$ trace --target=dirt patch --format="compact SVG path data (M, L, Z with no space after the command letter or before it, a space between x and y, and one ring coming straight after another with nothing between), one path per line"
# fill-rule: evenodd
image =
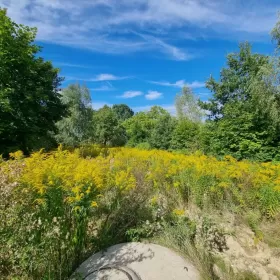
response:
M256 275L259 279L264 280L275 280L279 279L280 271L280 259L277 251L270 247L265 243L257 239L254 232L249 228L245 226L235 226L235 235L226 236L227 249L222 252L217 253L226 264L236 273L243 271L249 271Z

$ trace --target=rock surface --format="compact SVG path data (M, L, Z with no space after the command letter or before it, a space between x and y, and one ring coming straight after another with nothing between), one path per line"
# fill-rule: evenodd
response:
M133 242L131 243L125 243L116 245L109 248L104 252L100 252L93 255L83 263L81 265L77 270L75 275L70 279L99 280L141 280L187 280L189 279L196 280L200 279L199 274L192 264L181 257L169 249L158 245Z

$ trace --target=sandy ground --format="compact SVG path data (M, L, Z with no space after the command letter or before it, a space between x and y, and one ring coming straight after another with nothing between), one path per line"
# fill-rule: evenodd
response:
M132 242L133 243L125 243L116 245L109 248L104 252L100 252L93 255L82 264L77 270L79 277L73 277L70 279L101 280L153 280L199 280L199 274L192 264L170 250L164 247L157 245ZM101 269L108 265L112 268L103 270Z

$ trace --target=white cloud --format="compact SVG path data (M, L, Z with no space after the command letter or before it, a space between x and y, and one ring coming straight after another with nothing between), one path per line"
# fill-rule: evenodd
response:
M122 94L124 95L119 96L119 97L127 99L130 98L132 98L143 95L143 92L139 91L127 91Z
M95 82L108 81L112 81L128 79L130 77L124 77L116 76L112 74L99 74L92 78L93 77L88 78L84 78L68 76L67 75L66 80L73 80L82 81Z
M180 88L184 86L185 85L185 81L183 80L179 80L174 83L169 82L165 81L150 81L150 83L159 85L163 86L178 87Z
M64 67L62 66L66 67L81 68L83 68L88 69L92 67L84 65L76 64L69 63L63 62L53 62L53 64L57 67Z
M190 83L188 83L184 84L188 87L193 88L201 88L205 87L205 83L204 82L194 81Z
M201 88L205 87L205 83L204 82L194 81L190 83L189 83L184 80L179 80L173 83L164 81L150 81L150 83L159 85L163 86L176 87L181 88L185 86L192 88Z
M176 45L179 40L187 40L178 35L176 31L187 29L191 38L194 38L202 33L206 34L211 37L211 33L219 34L220 38L229 37L228 33L233 38L244 32L257 37L261 34L267 34L276 21L276 13L279 8L277 1L246 1L238 0L234 1L214 0L111 0L81 0L77 1L67 0L0 0L0 6L8 9L8 13L16 22L38 27L38 40L91 50L97 52L116 54L123 54L147 51L155 51L164 55L168 58L179 60L186 60L192 58L194 54L187 49L183 49ZM158 31L168 34L168 39L162 37ZM136 37L136 33L141 34ZM128 37L127 34L134 35Z
M109 81L122 80L128 78L126 77L120 77L110 74L101 74L97 75L94 79L93 77L92 81Z
M151 91L151 90L147 92L149 93L145 95L145 98L148 100L154 100L158 99L162 97L162 93L157 91Z
M90 88L90 90L95 91L112 91L116 90L112 85L111 83L107 82L106 83L106 84L99 86L101 87L94 88Z
M177 47L167 43L160 39L150 35L146 35L138 33L135 32L135 34L140 36L141 37L145 40L152 45L154 45L158 47L156 48L162 51L162 52L167 54L167 55L175 60L180 60L184 61L185 60L189 60L193 58L194 56L186 51L181 49Z

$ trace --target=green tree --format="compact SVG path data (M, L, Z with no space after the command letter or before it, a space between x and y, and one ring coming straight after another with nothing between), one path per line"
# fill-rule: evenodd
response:
M199 107L199 101L196 97L191 89L187 87L183 87L181 93L176 95L175 102L177 116L178 120L173 132L171 142L171 149L187 150L191 152L198 150L200 147L200 129L202 125L202 121L204 116L203 110Z
M201 122L203 117L203 112L200 107L197 99L190 88L184 86L181 92L181 93L176 95L175 102L176 109L177 115L179 119L187 119L193 122Z
M136 114L131 118L127 120L123 124L126 130L128 137L128 145L133 146L143 146L154 148L163 149L167 149L169 148L175 121L168 112L159 106L153 106L149 111L145 112L140 112Z
M153 106L149 112L148 113L150 119L151 119L153 126L152 125L152 130L150 132L150 137L148 138L148 142L152 148L162 149L166 150L170 148L170 144L172 136L176 121L169 113L169 112L165 110L159 106Z
M178 121L172 133L171 144L171 148L177 150L188 150L189 152L193 152L200 149L200 126L198 123L191 121L187 119L183 119Z
M109 107L105 105L104 107L94 112L93 117L93 127L94 133L93 131L94 136L93 138L95 142L107 146L122 146L126 143L127 139L125 130L123 126L119 124L118 118L115 112Z
M132 117L126 120L123 124L124 128L125 127L128 138L128 145L134 147L141 143L148 143L148 141L153 125L153 123L147 112L138 112Z
M275 26L272 30L271 33L273 41L274 40L275 40L279 48L280 48L280 11L278 14L278 20Z
M127 105L125 104L116 104L112 106L112 109L114 113L115 113L119 122L122 122L126 120L127 119L131 118L134 114L133 110Z
M61 101L68 109L68 115L62 119L57 123L58 132L56 136L57 141L65 145L74 147L79 145L90 140L92 128L92 112L93 114L91 99L89 90L86 86L82 86L78 84L72 84L62 91Z
M34 42L36 35L36 29L17 24L10 19L6 14L6 10L0 9L0 117L1 121L0 126L0 153L7 153L16 149L20 149L27 153L35 149L43 146L50 137L50 132L55 132L56 128L55 124L65 113L65 108L60 99L58 88L62 80L58 75L58 69L54 68L51 63L38 56L40 49Z
M217 154L231 154L239 159L246 158L255 158L261 160L269 160L278 157L279 137L278 113L279 111L279 93L272 79L266 72L273 69L270 58L264 55L252 53L251 46L247 43L242 43L238 53L229 54L227 58L228 67L222 69L220 81L217 81L212 77L208 80L206 85L213 93L213 97L208 103L201 103L202 108L208 110L209 114L207 142L211 145L210 150ZM277 114L276 118L273 113Z

